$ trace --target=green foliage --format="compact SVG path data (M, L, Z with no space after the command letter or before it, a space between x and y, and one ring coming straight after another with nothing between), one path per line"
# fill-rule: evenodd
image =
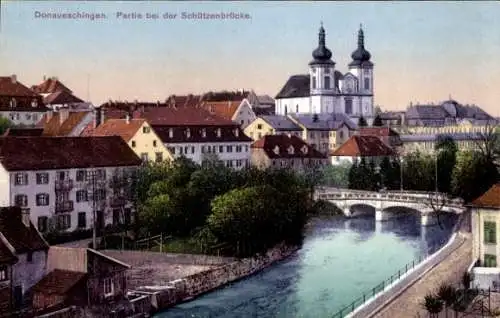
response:
M14 125L9 119L2 116L0 116L0 134L6 133L4 132L9 128L13 127Z
M456 165L458 148L454 140L447 136L442 136L444 137L439 138L436 144L437 158L437 167L438 171L437 175L438 187L439 192L450 193L451 191L452 174L453 170Z
M450 285L446 284L442 284L439 288L437 294L437 295L442 302L443 302L446 307L450 307L452 306L457 302L458 298L458 293L457 289Z
M383 122L379 114L377 114L374 119L372 125L372 126L377 127L381 127L383 126Z
M348 162L343 162L338 165L328 165L323 168L321 180L320 179L319 184L327 186L343 188L347 188L349 185L349 172L351 168L352 164Z
M464 272L462 276L462 280L461 281L464 288L466 290L470 289L471 283L473 280L473 279L472 275L468 272L466 272L468 271Z
M366 162L365 158L360 158L359 163L356 161L354 162L350 169L348 177L349 181L349 188L352 189L373 191L377 191L380 187L381 183L381 176L377 171L375 167L375 163L370 160L370 162Z
M403 181L404 189L408 190L427 191L435 191L435 162L433 156L427 154L423 154L419 152L414 152L404 157L403 162Z
M488 190L490 187L498 181L499 177L498 171L494 163L490 161L480 152L466 151L458 154L457 163L453 171L451 187L454 195L462 198L467 202L469 202Z
M360 118L359 116L358 123L358 127L364 127L368 126L368 124L366 120L362 115Z
M435 316L441 312L443 308L443 302L437 297L431 294L427 294L424 299L424 306L431 316Z

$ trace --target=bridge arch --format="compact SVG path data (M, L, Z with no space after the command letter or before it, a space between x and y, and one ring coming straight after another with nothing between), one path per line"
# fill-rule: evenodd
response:
M348 212L348 214L344 213L348 216L352 217L356 217L368 215L372 215L374 216L376 214L377 208L374 206L370 204L366 203L354 203L347 207L345 212Z

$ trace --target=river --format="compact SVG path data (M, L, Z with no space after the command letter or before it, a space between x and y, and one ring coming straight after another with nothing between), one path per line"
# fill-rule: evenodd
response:
M204 317L243 317L309 317L314 318L331 317L335 312L394 274L408 263L422 255L436 251L449 239L455 218L446 219L444 230L437 226L421 227L417 215L410 215L405 217L383 222L376 222L373 216L353 219L346 219L342 217L323 217L312 219L309 225L303 247L293 256L255 275L200 297L192 301L181 304L155 316L157 318Z

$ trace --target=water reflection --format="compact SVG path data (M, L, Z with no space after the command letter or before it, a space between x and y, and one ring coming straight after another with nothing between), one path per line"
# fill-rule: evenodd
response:
M452 218L445 220L446 227L445 231L438 226L421 228L418 215L411 215L384 222L376 222L373 216L348 219L341 217L324 217L311 220L302 249L294 256L254 276L203 296L195 300L175 307L157 316L162 318L173 317L328 317L339 309L396 272L417 257L437 249L446 241L450 234L450 224L454 224Z

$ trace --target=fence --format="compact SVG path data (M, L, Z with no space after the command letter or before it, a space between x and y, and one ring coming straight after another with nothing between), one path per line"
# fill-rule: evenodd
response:
M171 237L167 235L161 234L157 235L138 240L134 242L134 249L138 250L142 250L146 249L149 250L153 247L155 246L159 246L159 251L162 252L163 250L163 242Z
M411 270L417 265L421 263L430 254L426 254L420 256L412 261L413 262L408 263L389 278L383 281L368 291L364 292L361 297L356 299L348 305L343 307L332 316L332 318L342 318L346 316L352 312L358 307L362 305L369 299L375 296L384 291L385 288L395 282L399 279L405 274Z

